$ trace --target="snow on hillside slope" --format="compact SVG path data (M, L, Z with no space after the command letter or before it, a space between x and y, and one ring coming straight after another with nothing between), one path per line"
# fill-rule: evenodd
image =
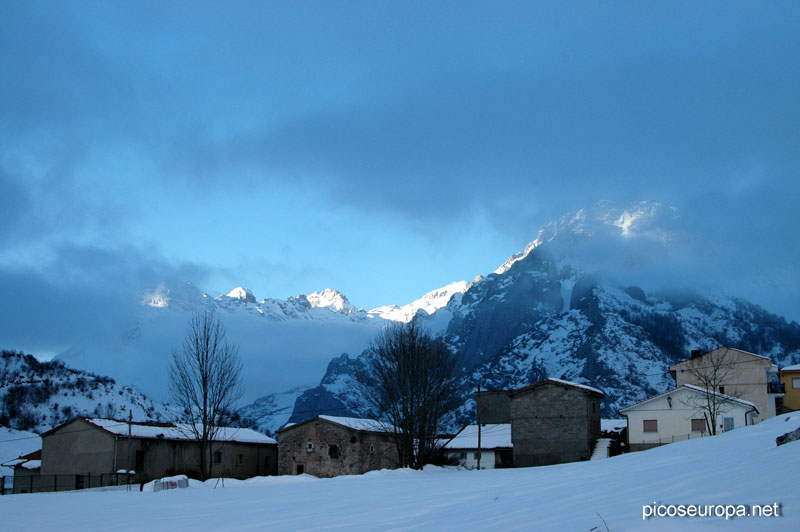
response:
M408 322L416 315L419 310L424 310L427 314L431 315L448 304L454 295L463 294L472 284L465 281L456 281L445 286L427 293L420 298L408 304L399 307L396 305L390 305L378 307L369 311L369 316L377 316L389 320L395 321Z
M800 470L800 441L776 447L775 437L800 427L800 413L780 417L714 437L672 444L657 449L602 460L534 468L473 471L434 468L421 472L406 470L373 472L362 475L319 480L309 476L264 477L243 481L226 481L226 488L213 489L214 483L164 492L80 492L0 497L0 512L4 527L10 530L55 529L68 522L71 529L86 531L112 528L121 530L338 530L348 532L366 530L543 530L547 531L694 530L800 530L800 495L794 475L779 473ZM643 505L662 504L781 505L781 517L696 517L643 519Z
M128 386L117 383L114 379L70 368L58 361L41 362L29 355L2 350L0 354L0 423L17 429L43 432L78 415L83 415L125 418L131 413L137 420L155 420L168 419L173 416L164 405L155 402Z

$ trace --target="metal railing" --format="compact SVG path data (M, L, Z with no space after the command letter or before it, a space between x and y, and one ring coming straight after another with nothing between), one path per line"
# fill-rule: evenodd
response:
M0 477L0 495L65 491L116 486L122 486L139 484L139 480L132 474L129 479L127 474L121 473L108 473L106 474L86 474L82 475L70 474L44 475L29 475L12 477L8 476Z

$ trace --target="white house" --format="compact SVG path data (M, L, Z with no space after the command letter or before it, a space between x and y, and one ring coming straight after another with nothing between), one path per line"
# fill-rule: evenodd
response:
M480 424L480 459L480 469L508 468L512 466L513 450L511 439L511 423L503 424ZM468 425L463 428L448 442L444 446L444 451L448 456L457 458L462 466L472 469L478 468L478 441L479 425Z
M753 424L759 413L757 406L752 402L704 389L693 385L685 384L677 388L620 410L627 419L627 442L629 451L638 451L673 442L710 435L708 416L702 405L705 401L706 394L712 394L718 406L717 433L728 431L738 427Z

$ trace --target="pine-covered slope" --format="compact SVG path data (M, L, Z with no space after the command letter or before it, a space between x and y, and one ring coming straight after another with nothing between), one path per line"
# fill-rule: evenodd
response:
M40 362L34 356L3 350L0 354L0 425L19 430L42 432L73 417L82 415L100 417L127 418L131 412L135 420L160 420L169 418L165 407L155 402L128 386L118 384L114 379L70 368L58 361Z

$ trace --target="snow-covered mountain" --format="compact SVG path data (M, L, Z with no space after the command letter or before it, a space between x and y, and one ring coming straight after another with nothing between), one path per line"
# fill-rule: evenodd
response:
M464 405L452 420L454 426L472 420L474 404L470 397L479 383L483 389L505 389L523 386L550 376L594 385L605 390L604 416L616 416L617 409L665 390L674 384L667 371L670 364L687 357L691 349L709 350L723 344L766 355L782 366L800 361L800 327L742 299L709 290L702 291L682 286L656 291L621 282L627 272L622 268L610 275L602 268L613 262L596 259L590 254L604 247L615 249L621 239L635 244L622 249L636 257L639 238L650 251L652 244L669 247L675 236L669 230L670 221L677 213L658 204L640 203L622 210L603 202L547 225L524 250L505 261L495 272L477 279L435 312L417 316L461 356L463 376L461 391ZM298 398L292 422L320 411L337 415L370 415L369 405L355 395L353 382L363 357L342 354L331 362L320 384ZM621 265L631 257L619 257Z
M117 418L127 418L131 412L136 420L158 420L171 418L166 408L126 385L119 384L110 378L69 368L57 361L42 362L31 356L4 350L0 355L0 426L40 433L73 417L81 415Z
M404 306L390 305L366 311L351 304L344 295L332 289L281 299L259 299L242 286L214 298L190 283L169 280L141 293L140 303L129 318L129 326L111 338L89 338L56 357L70 365L106 375L135 386L157 400L167 399L167 368L172 350L181 347L190 313L205 308L214 310L226 326L229 338L239 345L245 369L245 416L257 420L263 430L273 431L286 421L323 413L338 415L370 414L353 383L363 350L387 322L418 319L462 356L464 406L452 422L467 421L471 414L470 395L479 382L484 388L518 387L547 376L589 383L606 390L605 415L614 415L617 408L667 388L671 383L666 371L667 365L686 356L691 348L712 348L721 343L771 356L778 364L800 362L800 327L736 297L675 282L670 289L656 288L639 282L663 266L661 259L692 237L678 232L680 213L662 204L643 202L623 207L601 202L546 224L522 251L509 257L493 273L441 287Z

